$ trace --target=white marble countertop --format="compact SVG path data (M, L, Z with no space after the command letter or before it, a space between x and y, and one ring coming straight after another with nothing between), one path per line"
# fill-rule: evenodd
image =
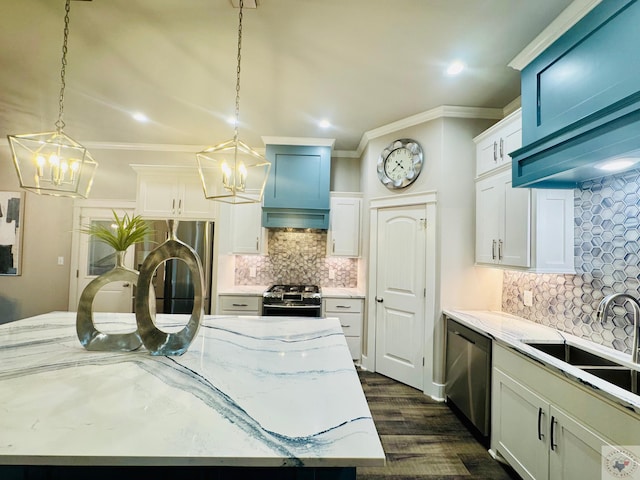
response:
M152 356L143 348L133 353L93 352L83 349L75 333L75 313L56 312L0 325L0 465L159 465L351 467L384 465L385 456L342 331L337 319L269 317L232 317L206 316L196 339L185 354L176 357ZM123 325L135 325L134 314L95 314L96 323L104 332L122 331ZM167 331L176 331L186 323L187 315L158 315L157 324Z
M506 313L495 311L475 311L445 310L444 314L468 327L516 350L568 378L579 383L625 408L640 415L640 396L612 384L530 346L525 342L548 343L558 343L562 342L577 346L627 366L638 369L638 365L634 366L629 355L597 344L588 340Z

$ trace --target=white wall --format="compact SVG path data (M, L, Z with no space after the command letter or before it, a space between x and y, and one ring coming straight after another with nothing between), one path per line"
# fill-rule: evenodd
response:
M379 154L392 141L399 138L413 138L421 144L424 154L424 167L418 179L401 193L413 193L437 191L437 262L433 267L436 273L436 318L426 324L434 324L432 352L434 377L433 382L438 384L443 382L443 354L444 330L441 315L442 308L492 309L501 307L499 295L502 277L498 270L485 269L475 266L475 145L472 139L496 121L455 118L438 118L418 125L397 131L371 140L362 156L361 184L363 191L365 210L363 231L365 259L370 256L368 238L376 232L370 232L368 210L371 199L388 197L398 194L389 190L379 182L376 171L376 165ZM370 332L368 323L375 321L374 312L367 312L365 319L365 343ZM375 295L375 285L369 285L368 296ZM425 391L434 391L431 387L425 385ZM486 295L487 291L499 293L496 295ZM363 269L369 263L364 260Z

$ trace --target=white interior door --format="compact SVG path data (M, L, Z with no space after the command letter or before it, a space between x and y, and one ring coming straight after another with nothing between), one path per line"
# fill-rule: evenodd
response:
M376 371L415 388L423 389L424 328L425 322L426 224L426 205L387 208L378 210L377 248L376 317Z
M115 266L115 252L112 247L85 234L81 234L78 238L76 280L76 296L74 305L70 305L70 309L75 311L84 288L96 277L107 272ZM117 281L103 286L94 299L93 311L100 312L133 312L133 285L129 282ZM101 223L109 227L113 222L113 214L111 209L86 207L80 210L80 228L97 223ZM130 247L125 256L125 265L133 269L134 257L134 247ZM126 213L131 216L135 214L133 210L119 209L115 211L120 216Z

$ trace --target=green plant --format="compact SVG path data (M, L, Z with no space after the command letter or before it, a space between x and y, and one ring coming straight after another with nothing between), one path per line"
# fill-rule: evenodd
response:
M146 236L153 232L152 231L149 224L139 216L130 217L125 213L122 217L118 217L116 211L112 210L115 223L108 227L101 224L93 224L85 227L80 230L83 233L90 235L114 248L117 251L126 251L131 245L143 242Z

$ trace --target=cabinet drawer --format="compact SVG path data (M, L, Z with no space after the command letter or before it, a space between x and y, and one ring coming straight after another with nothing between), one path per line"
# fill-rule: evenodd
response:
M357 313L343 313L339 314L328 314L325 316L337 317L340 321L340 322L344 335L348 337L351 336L360 336L362 331L362 318L361 314Z
M260 311L260 297L256 296L220 296L220 305L222 311L235 311L250 312L256 314Z
M338 313L362 313L363 299L343 298L325 298L324 300L325 312Z

